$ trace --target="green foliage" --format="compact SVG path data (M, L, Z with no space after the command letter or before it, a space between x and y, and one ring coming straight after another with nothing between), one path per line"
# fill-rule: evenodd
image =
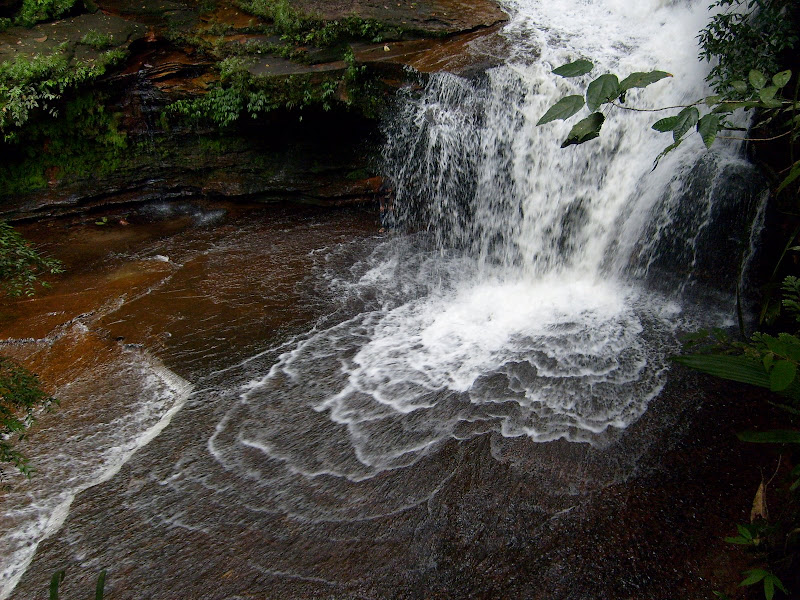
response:
M111 47L113 44L113 39L111 35L94 30L90 30L82 37L80 43L89 46L98 51Z
M709 8L721 10L699 34L701 50L700 58L715 63L707 78L718 92L725 92L730 90L734 81L738 80L752 69L764 73L780 71L781 54L793 48L798 40L797 31L790 14L793 7L793 0L716 0Z
M800 134L800 117L786 122L786 111L796 112L800 107L800 102L782 96L782 91L793 75L789 69L775 74L771 79L759 71L750 69L746 82L742 80L731 81L729 89L721 94L707 97L685 106L675 115L657 120L652 126L655 131L672 134L673 142L664 149L655 160L655 165L666 155L679 146L689 132L696 131L709 149L722 130L739 130L728 118L737 110L760 109L762 117L760 126L779 120L793 142ZM598 137L604 116L596 112L601 106L608 104L620 109L639 110L624 106L627 93L632 88L644 88L672 75L663 71L634 72L621 81L616 74L603 74L588 83L585 95L587 108L594 113L576 124L561 147L584 143ZM538 121L536 125L543 125L552 121L569 118L581 110L583 103L581 96L571 95L557 101ZM593 67L592 62L582 59L557 67L553 72L564 77L574 77L588 73ZM800 176L800 161L796 161L777 189L778 194Z
M130 154L128 136L121 126L123 114L109 111L107 94L96 90L87 90L66 102L61 109L61 118L32 120L20 131L12 144L5 144L3 159L0 163L0 189L3 195L9 196L28 193L48 186L48 181L54 178L62 179L83 178L116 171L134 158Z
M774 596L775 588L781 590L784 594L788 594L787 590L780 580L771 572L764 569L752 569L742 573L746 576L739 586L748 586L763 582L765 596L766 600L772 600Z
M738 535L724 538L724 540L728 543L755 548L761 546L769 532L769 529L763 521L759 521L752 523L743 525L737 524Z
M579 59L579 60L571 62L556 68L552 72L557 75L568 78L581 76L590 72L594 67L593 63L585 59Z
M33 295L37 284L47 286L46 282L40 282L40 276L46 274L57 274L63 272L61 262L54 259L41 256L24 238L5 222L0 222L0 285L5 293L10 296Z
M59 586L63 581L66 574L64 570L56 571L51 578L49 590L49 600L59 600ZM107 573L105 569L99 573L95 590L95 600L103 600L104 596L104 589Z
M63 48L58 48L52 55L36 55L32 58L19 56L12 60L0 63L0 131L7 142L17 139L19 131L30 119L33 112L37 110L53 116L58 115L58 103L66 91L82 83L93 80L103 75L109 67L122 61L126 55L124 51L117 49L105 51L95 63L72 63L63 52Z
M545 124L554 120L564 120L576 114L586 104L582 95L570 95L560 100L547 111L538 121L537 125Z
M575 144L581 144L592 139L599 137L600 130L605 120L604 115L596 111L584 119L575 124L569 133L566 139L562 144L562 148Z
M37 377L8 358L0 357L0 476L2 476L2 463L10 463L29 478L33 471L28 465L24 456L14 448L14 444L24 438L25 432L35 421L35 413L40 410L47 410L57 401L43 391Z
M369 118L376 117L382 103L382 98L367 74L365 65L357 65L351 51L345 55L346 68L339 78L332 75L322 79L314 74L294 75L284 78L252 76L248 71L245 60L240 57L231 57L220 62L221 84L202 97L177 101L168 107L169 113L196 121L210 121L223 128L232 124L244 116L255 119L262 115L279 109L300 110L316 106L328 112L336 103L356 109ZM342 100L338 98L340 89L347 91Z
M243 10L260 17L272 21L274 30L286 40L298 44L308 44L320 47L333 46L351 40L366 40L374 42L382 41L389 28L378 21L353 16L338 20L328 21L302 14L292 7L288 0L239 0L239 5Z
M40 22L59 18L70 12L78 0L23 0L22 6L19 8L13 24L30 27Z

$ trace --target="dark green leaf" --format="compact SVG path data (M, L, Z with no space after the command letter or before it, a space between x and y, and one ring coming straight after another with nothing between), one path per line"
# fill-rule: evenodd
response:
M792 73L791 70L786 70L778 73L773 76L772 80L775 86L779 88L783 87L790 81Z
M753 536L751 530L747 527L738 523L736 526L738 531L742 537L748 540L752 540Z
M778 86L769 86L762 88L759 92L759 96L762 101L767 101L772 100L775 96L778 90Z
M61 570L54 573L51 579L49 592L49 596L50 600L59 600L59 594L58 589L60 584L63 580L65 576L65 570Z
M762 569L753 569L743 572L748 576L738 585L745 586L752 585L759 582L766 577L770 573Z
M726 379L758 386L764 388L770 388L770 378L759 361L743 356L713 355L698 354L675 357L674 361L705 373Z
M724 540L725 542L738 545L744 545L749 546L753 545L752 539L747 539L740 536L735 537L725 537Z
M792 362L782 360L775 363L775 364L770 373L770 390L775 392L784 390L789 387L795 378L797 369L797 364Z
M600 76L589 84L586 94L586 102L590 111L595 111L600 105L613 100L619 96L620 92L619 85L619 81L616 75L610 74L606 74Z
M773 600L774 594L774 581L769 577L764 577L764 588L765 596L766 600Z
M750 84L757 90L761 90L765 85L767 80L764 74L759 71L755 70L751 70L748 77Z
M777 99L769 99L761 101L761 107L772 109L779 108L782 106L782 102Z
M619 85L620 92L624 92L633 88L643 88L662 79L673 76L671 74L663 71L652 71L650 72L636 72L631 74L622 81Z
M661 132L669 132L673 130L678 121L678 116L671 116L657 121L652 125L652 129Z
M786 588L779 579L775 575L771 574L771 578L774 582L776 587L778 587L784 594L788 594L788 590Z
M655 169L662 158L668 154L679 146L680 146L683 140L681 139L674 142L665 148L655 159L653 169Z
M720 127L720 119L719 115L710 113L705 115L698 121L697 130L704 142L707 148L711 147L716 137Z
M551 71L555 74L567 78L580 76L590 72L593 68L593 63L584 59L581 59L561 66Z
M103 600L104 592L104 588L107 572L104 568L99 574L96 586L95 600Z
M731 87L736 91L740 93L745 93L748 89L747 83L741 80L737 80L730 83Z
M673 137L676 142L682 138L684 134L697 124L700 115L698 109L692 106L683 109L677 116L677 121L673 130Z
M595 112L590 115L586 118L578 122L570 131L567 138L562 144L561 148L576 144L581 144L599 136L599 133L605 119L601 113Z
M740 432L736 435L741 441L755 443L800 443L800 431L796 430L773 430L760 432L750 431Z
M556 120L563 120L568 118L577 113L584 105L584 98L580 95L570 95L560 100L547 111L537 122L537 126Z
M776 193L780 193L783 190L800 176L800 160L792 165L792 169L786 178L781 182L776 191Z

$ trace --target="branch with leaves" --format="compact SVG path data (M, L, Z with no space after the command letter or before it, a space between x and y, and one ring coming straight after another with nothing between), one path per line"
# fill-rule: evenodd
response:
M656 112L681 109L678 113L654 122L651 128L659 132L672 134L673 142L662 151L655 160L654 168L664 156L681 145L693 130L700 136L707 148L711 147L722 131L742 130L729 119L738 110L760 109L762 115L761 126L776 120L784 120L779 124L787 130L776 137L790 136L791 141L797 140L800 129L800 115L795 114L800 105L796 100L785 98L781 92L793 77L790 70L782 71L769 78L758 70L751 70L747 82L740 80L731 81L727 92L702 98L690 104L652 109L644 109L625 105L627 93L633 88L644 88L673 75L663 71L656 70L648 72L635 72L620 80L616 74L603 74L589 82L584 95L568 95L550 107L536 124L543 125L556 120L566 120L578 113L586 106L591 114L576 123L562 144L562 148L587 142L599 136L606 117L599 109L605 105L612 108L642 112ZM580 59L552 69L553 74L566 78L582 77L595 68L590 60ZM778 186L779 193L800 176L800 160L791 165L788 174ZM774 138L746 138L752 141L767 141Z

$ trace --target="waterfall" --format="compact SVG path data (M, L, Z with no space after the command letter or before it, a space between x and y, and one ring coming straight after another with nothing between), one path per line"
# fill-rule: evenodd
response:
M731 144L707 154L700 139L690 139L653 169L654 159L672 139L650 129L653 113L610 110L600 138L582 146L559 148L572 123L556 122L537 128L536 121L560 96L583 92L590 77L571 81L551 75L552 67L586 56L596 63L595 75L663 69L676 76L629 94L628 104L642 109L685 104L706 95L706 66L697 61L696 33L707 21L706 3L647 1L634 5L614 0L519 0L506 3L512 19L505 31L514 49L506 64L471 80L444 73L432 76L422 91L408 91L387 128L386 165L395 190L395 211L407 232L389 237L345 275L328 278L344 305L359 306L336 325L316 329L283 354L266 375L252 379L209 441L209 450L225 470L245 473L259 485L260 502L276 502L286 510L320 519L359 514L363 503L352 487L381 473L415 464L446 440L468 438L490 432L507 437L606 444L641 415L663 387L671 353L679 349L673 332L681 313L681 294L665 294L656 284L667 280L679 292L695 285L692 274L702 261L704 232L713 232L713 216L733 197L719 172L749 168ZM389 492L380 480L388 510L401 510L404 501ZM334 494L343 504L321 507L316 496ZM305 444L295 443L301 430Z

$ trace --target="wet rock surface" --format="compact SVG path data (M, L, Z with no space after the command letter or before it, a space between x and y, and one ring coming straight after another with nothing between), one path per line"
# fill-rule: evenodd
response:
M54 570L68 571L62 590L65 597L86 595L101 567L109 569L107 595L117 598L501 598L562 599L700 597L707 589L732 590L747 559L720 539L746 517L764 464L775 464L769 450L738 444L733 433L750 424L741 405L762 401L738 385L712 385L697 375L674 370L666 388L640 420L599 447L562 441L543 443L491 434L440 444L414 465L389 471L349 487L352 498L339 497L321 474L315 483L332 494L305 497L302 488L288 486L294 495L276 503L265 501L279 486L252 493L241 487L241 473L221 467L208 444L236 402L238 383L263 376L292 336L319 322L333 304L319 285L338 261L343 269L377 242L375 216L361 211L322 212L314 208L270 208L188 201L175 204L153 203L130 212L109 212L103 225L72 219L27 226L24 232L68 264L68 274L40 297L9 304L0 329L4 350L38 371L62 399L62 408L42 417L27 446L35 462L37 447L56 446L71 456L69 444L120 420L148 377L120 368L121 361L168 368L191 392L165 429L109 479L77 492L62 530L41 542L12 599L41 597ZM61 489L64 466L55 461L33 482L18 481L2 503L31 494L48 495L36 485ZM323 517L343 503L350 506L346 515ZM173 405L163 400L152 420Z
M239 53L251 76L274 85L335 85L337 102L351 101L342 83L350 64L342 60L342 47L334 49L294 46L269 30L269 22L224 1L206 7L189 2L105 0L97 4L100 10L27 29L16 27L0 34L0 60L11 60L63 52L76 65L94 63L108 48L127 51L130 55L123 67L106 75L81 102L103 106L98 115L70 117L77 125L46 129L24 143L31 151L20 154L11 146L5 149L7 166L0 175L2 212L9 219L80 211L110 203L145 201L203 194L209 197L248 198L256 195L309 202L333 204L374 199L376 166L370 161L381 135L376 121L349 110L322 111L319 107L300 111L284 110L222 130L174 121L165 127L165 110L174 100L201 97L220 83L219 60ZM505 51L498 27L507 18L494 2L463 3L438 0L434 2L378 3L292 3L292 8L330 22L347 17L374 20L389 28L380 42L348 41L356 64L377 81L376 102L386 102L397 88L417 80L417 74L445 70L463 73L497 64ZM54 151L52 140L86 139L86 146ZM109 40L108 46L94 47L83 40L88 32ZM355 185L349 174L362 171L362 185ZM66 153L77 155L78 160L64 160ZM280 49L291 50L290 55L278 55ZM261 55L261 46L273 49Z

